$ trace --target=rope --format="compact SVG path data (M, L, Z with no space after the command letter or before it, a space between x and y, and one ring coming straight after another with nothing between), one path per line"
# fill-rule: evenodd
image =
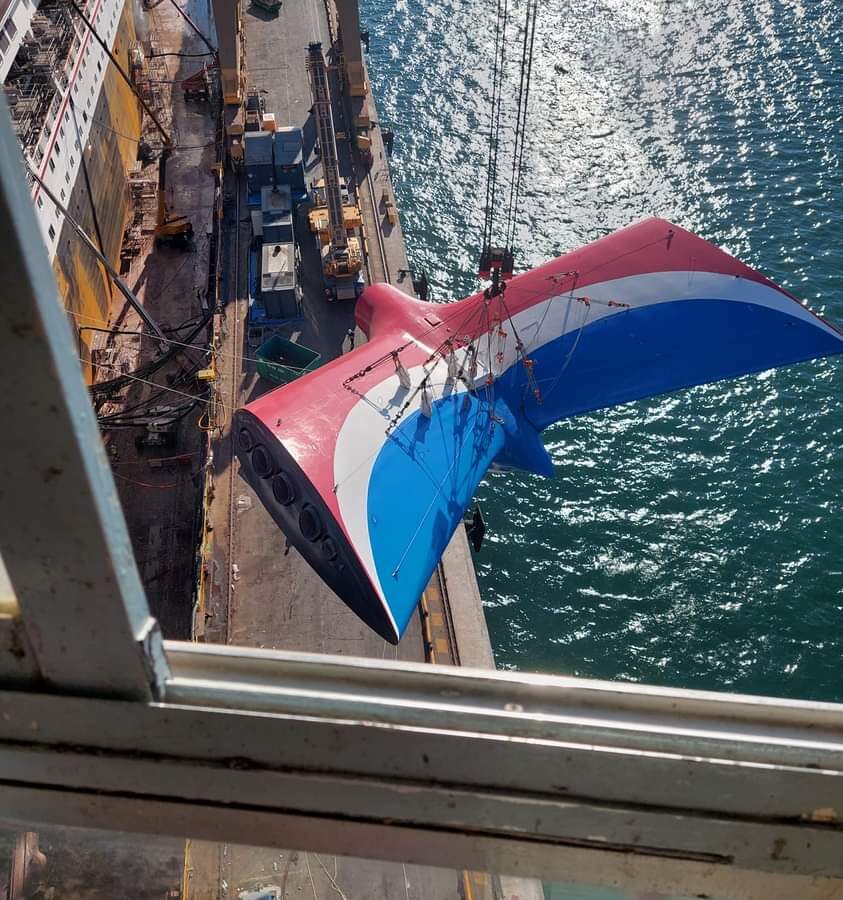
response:
M162 484L158 484L134 480L120 474L116 472L112 471L112 475L117 478L136 486L157 489L171 489L179 486L184 480L172 483Z
M215 401L212 399L200 397L170 387L166 387L143 378L127 373L120 376L131 381L144 384L149 385L161 391L172 393L196 402L209 404ZM82 364L107 371L113 371L120 372L117 368L103 364L85 360L81 357L77 357ZM221 401L216 401L224 410L228 407Z
M584 329L590 316L591 308L591 304L585 304L585 313L572 346L562 366L551 383L550 386L544 394L545 400L553 392L569 365L577 348ZM568 310L573 305L570 300L579 298L569 298L569 305Z
M451 475L459 459L459 454L456 454L454 460L448 470L443 477L432 497L430 502L415 531L411 537L398 563L392 572L392 576L397 579L402 565L410 551L443 488L446 482Z

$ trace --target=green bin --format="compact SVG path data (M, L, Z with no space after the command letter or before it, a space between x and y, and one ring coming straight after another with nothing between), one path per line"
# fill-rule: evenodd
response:
M259 347L256 354L258 372L261 377L276 384L286 384L319 367L321 363L321 356L309 348L275 334Z

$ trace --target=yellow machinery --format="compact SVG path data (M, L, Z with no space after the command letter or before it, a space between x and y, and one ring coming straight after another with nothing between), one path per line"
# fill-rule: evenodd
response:
M313 109L321 153L324 178L321 189L316 191L317 206L309 214L309 225L317 235L321 252L326 294L331 299L356 299L363 287L362 271L363 259L360 238L349 234L349 230L360 226L360 211L350 203L343 203L343 185L340 177L335 134L326 67L320 43L314 42L309 45L307 59L314 105Z
M172 139L119 61L104 42L83 10L75 0L70 0L72 6L92 36L109 58L125 82L137 98L146 113L162 137L163 147L159 160L158 203L156 226L154 234L156 244L169 243L184 247L189 244L193 236L193 225L187 217L175 214L167 207L165 195L167 162L174 148ZM179 12L214 53L215 49L190 18L177 6Z
M193 226L191 222L186 216L173 213L168 207L166 201L166 172L167 162L171 153L171 145L166 143L159 159L159 170L156 225L154 235L156 244L170 244L184 248L189 244L193 236Z
M329 213L325 197L325 179L319 179L314 185L313 195L314 207L308 212L308 222L311 231L319 236L320 246L328 246L331 241L331 231ZM356 244L359 252L359 240L354 236L354 232L361 227L362 221L359 207L350 202L345 179L340 179L340 188L342 203L342 217L346 232L346 241Z

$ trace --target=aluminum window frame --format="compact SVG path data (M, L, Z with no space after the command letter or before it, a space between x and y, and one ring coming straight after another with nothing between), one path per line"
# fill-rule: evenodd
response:
M532 876L578 878L610 884L742 897L827 896L843 879L843 706L565 678L165 642L146 602L117 496L38 226L4 99L0 97L0 257L7 302L0 304L0 494L0 548L18 599L0 604L0 809L7 820L183 835Z

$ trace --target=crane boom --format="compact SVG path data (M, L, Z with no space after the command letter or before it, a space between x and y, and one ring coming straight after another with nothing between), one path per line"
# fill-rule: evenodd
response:
M326 206L328 211L332 253L345 250L348 244L343 214L342 195L335 133L326 67L321 42L311 42L308 47L307 66L310 74L311 86L317 130L320 145L324 178Z

